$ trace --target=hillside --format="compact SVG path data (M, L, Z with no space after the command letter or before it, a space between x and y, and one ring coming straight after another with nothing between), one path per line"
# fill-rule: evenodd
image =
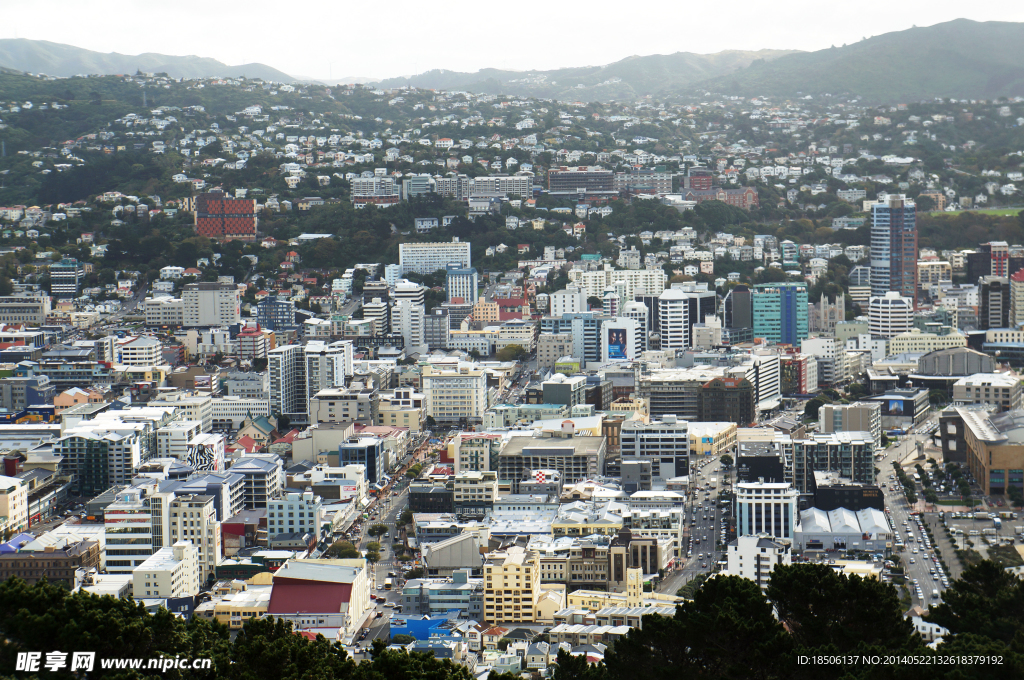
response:
M849 94L880 102L910 101L934 97L989 98L1024 94L1024 23L978 22L960 19L932 26L888 33L852 44L813 52L789 54L770 61L756 62L728 78L709 78L696 86L728 94L751 96L783 96L833 94Z
M194 56L176 56L148 53L137 55L124 55L117 53L100 53L72 46L46 41L22 39L2 39L0 43L0 66L29 73L43 73L54 76L131 74L136 72L165 73L176 78L239 77L258 78L269 81L292 82L297 79L274 68L258 63L231 66L213 59Z
M616 99L631 99L648 95L669 95L708 78L718 78L745 68L756 60L772 60L792 52L787 51L764 50L756 52L742 51L728 51L707 55L682 52L669 55L634 56L606 65L551 70L515 71L483 69L475 73L441 70L434 70L406 78L385 79L378 84L382 87L396 87L406 85L432 89L461 90L486 93L586 101L606 101Z

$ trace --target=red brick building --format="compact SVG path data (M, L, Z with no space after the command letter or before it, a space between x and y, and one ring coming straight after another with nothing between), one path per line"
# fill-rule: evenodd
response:
M227 240L236 239L250 242L255 241L257 220L255 199L238 199L221 192L200 194L195 197L195 230L196 234L218 240Z
M695 201L699 203L710 200L717 200L747 210L758 207L759 201L756 190L750 187L729 188L714 188L706 190L683 190L683 199L689 201Z

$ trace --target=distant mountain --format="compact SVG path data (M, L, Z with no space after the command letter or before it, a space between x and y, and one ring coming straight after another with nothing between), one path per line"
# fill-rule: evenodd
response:
M19 71L56 76L133 74L138 71L167 74L173 77L197 78L202 77L237 77L242 76L280 82L295 82L297 79L274 68L258 63L230 66L213 59L194 56L175 56L147 53L133 56L114 53L100 53L72 46L46 41L22 39L1 39L0 44L0 66Z
M770 61L793 52L783 50L763 50L759 51L727 51L706 55L681 52L668 55L634 56L607 65L549 70L515 71L484 69L474 73L440 70L434 70L408 77L387 79L377 83L382 87L413 86L425 88L455 90L570 100L597 101L617 99L631 99L647 95L662 95L674 93L706 79L727 76L747 67L756 60Z
M982 22L960 19L932 26L888 33L848 45L810 52L792 54L768 61L752 63L748 68L724 77L707 79L696 86L728 94L782 96L833 94L859 95L870 101L895 102L937 97L989 98L1024 94L1024 23Z

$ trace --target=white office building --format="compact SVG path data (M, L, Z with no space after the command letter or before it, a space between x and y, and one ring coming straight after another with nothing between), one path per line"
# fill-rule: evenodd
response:
M403 273L409 273L430 274L440 270L446 270L449 264L455 264L463 269L471 267L470 243L466 242L459 242L457 238L450 243L403 243L399 245L399 260Z
M446 279L447 303L455 303L458 299L465 303L475 303L479 296L479 275L475 268L465 268L448 265Z
M286 493L283 498L270 501L267 506L267 530L268 538L272 538L277 535L287 533L310 533L315 536L319 536L322 504L321 498L310 491L300 493L294 492Z
M408 300L398 300L391 309L391 325L393 333L401 334L404 340L407 355L413 353L423 354L429 351L425 342L425 312L423 304L415 304Z
M588 311L587 298L586 290L581 286L569 284L565 289L555 292L550 295L550 315L554 317L561 317L565 314L571 314L580 313Z
M685 291L674 289L669 289L662 292L658 298L659 320L662 350L690 349L689 296Z
M661 420L653 420L648 423L638 420L627 420L623 422L620 434L620 448L622 461L650 461L652 479L663 481L676 477L687 476L689 472L689 443L688 422L673 415L664 415Z
M791 543L772 540L767 534L740 536L727 547L727 575L739 576L756 582L762 590L766 589L773 569L778 565L788 566L792 564Z
M184 325L188 327L199 327L203 326L222 327L239 323L241 295L237 286L233 283L211 282L186 283L182 292L182 299L184 310Z
M776 539L793 540L798 519L797 510L798 493L790 483L771 483L760 481L755 482L739 483L735 485L737 516L737 536L765 534Z
M129 574L151 557L154 550L151 508L141 488L129 488L116 494L115 499L104 511L105 559L107 572L113 574Z
M174 458L181 461L185 461L188 453L188 445L191 440L203 432L202 422L194 420L178 420L167 424L157 430L157 456L163 458Z
M913 326L914 306L913 299L901 296L899 292L889 291L883 296L870 298L868 311L869 329L872 336L887 338L891 338L902 333L909 333Z

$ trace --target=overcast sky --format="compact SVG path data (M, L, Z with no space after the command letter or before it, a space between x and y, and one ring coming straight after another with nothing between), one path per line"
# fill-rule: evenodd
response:
M508 69L541 69L606 64L629 56L680 52L712 53L728 49L821 49L888 32L964 18L982 21L1024 21L1024 1L993 0L966 4L949 0L861 0L851 3L829 3L818 0L734 0L730 3L653 0L642 2L611 2L572 0L522 0L500 3L460 0L365 2L309 0L267 1L175 0L0 0L0 38L43 39L103 52L134 54L146 52L211 57L232 65L259 61L293 75L320 78L351 76L387 77L413 74L436 68L467 71L488 67Z

